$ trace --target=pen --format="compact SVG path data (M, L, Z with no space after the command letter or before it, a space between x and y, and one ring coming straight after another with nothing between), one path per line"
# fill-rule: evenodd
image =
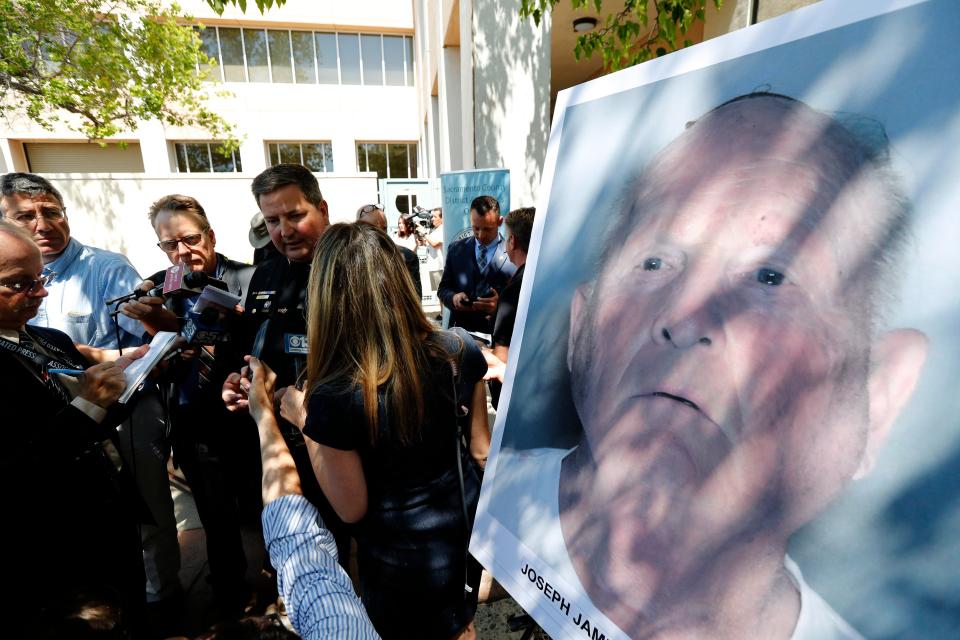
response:
M48 373L51 374L57 373L72 376L79 376L84 374L86 372L84 370L74 369L52 368L47 370Z

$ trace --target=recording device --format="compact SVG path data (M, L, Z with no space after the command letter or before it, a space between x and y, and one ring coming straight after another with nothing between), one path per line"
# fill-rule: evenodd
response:
M181 333L190 344L213 345L229 342L231 333L229 325L235 314L235 308L241 297L216 287L218 280L208 279L210 283L204 289L192 309L187 312ZM196 275L191 273L186 276Z
M211 277L204 272L192 272L186 271L186 264L180 263L157 273L148 278L152 282L158 282L162 279L163 283L146 291L139 289L131 293L105 302L107 306L113 305L143 297L168 297L174 295L191 295L199 293L204 287L209 286L226 291L229 287L222 281Z
M191 310L187 314L181 333L189 344L213 345L230 342L230 333L225 331L220 321L220 312L211 306L199 312Z
M419 206L414 206L412 212L400 216L410 223L413 229L414 234L422 238L429 234L433 228L432 219L432 215L430 211Z

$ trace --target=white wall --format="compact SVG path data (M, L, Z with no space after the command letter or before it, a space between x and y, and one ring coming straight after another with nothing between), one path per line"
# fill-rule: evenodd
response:
M474 74L475 168L509 167L511 174L511 208L534 205L544 161L550 125L550 23L549 14L542 19L539 28L529 19L521 20L518 13L520 0L503 0L499 2L473 2Z
M182 193L196 197L207 210L218 239L218 250L235 259L249 260L253 252L247 240L248 222L257 209L249 190L252 178L268 166L266 142L281 141L301 142L331 141L335 173L318 175L333 221L352 220L358 206L377 201L377 181L374 173L357 173L356 141L413 142L421 140L417 87L314 85L227 82L211 84L209 106L234 125L241 142L240 155L244 171L234 174L178 174L171 144L176 141L210 140L206 132L146 122L114 139L140 143L144 173L94 174L46 174L64 193L73 235L85 243L125 253L143 274L164 266L165 257L155 246L156 239L145 218L149 205L163 194ZM287 0L284 6L261 15L251 0L245 14L231 7L218 17L203 0L179 2L185 12L208 25L243 26L413 34L413 2L396 0ZM20 143L28 141L87 141L63 124L49 132L23 116L0 122L0 171L28 171Z
M122 253L128 257L141 274L148 274L167 266L165 255L155 245L157 239L147 220L148 207L163 195L181 193L197 197L207 213L217 237L217 250L231 258L250 262L253 251L247 239L250 219L258 210L250 190L252 176L244 175L207 174L173 179L118 174L54 174L47 176L62 193L67 207L72 235L82 242ZM374 172L345 176L319 176L320 188L329 205L331 222L353 221L357 207L377 200L377 181Z

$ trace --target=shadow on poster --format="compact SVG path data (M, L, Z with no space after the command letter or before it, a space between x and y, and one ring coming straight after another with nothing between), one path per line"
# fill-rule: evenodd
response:
M952 0L826 1L562 93L557 106L515 336L470 550L553 638L960 638L960 269L960 182L955 177L960 161L959 5Z

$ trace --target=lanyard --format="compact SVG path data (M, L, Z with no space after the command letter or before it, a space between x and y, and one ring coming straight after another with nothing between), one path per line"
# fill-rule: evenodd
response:
M28 348L4 338L0 338L0 347L12 354L25 365L38 380L43 385L67 402L70 402L70 394L62 382L55 376L50 376L47 372L49 368L80 369L86 368L78 365L58 348L41 337L28 334L31 339L39 343L45 348L63 357L63 361L51 357ZM24 359L33 364L32 368Z

